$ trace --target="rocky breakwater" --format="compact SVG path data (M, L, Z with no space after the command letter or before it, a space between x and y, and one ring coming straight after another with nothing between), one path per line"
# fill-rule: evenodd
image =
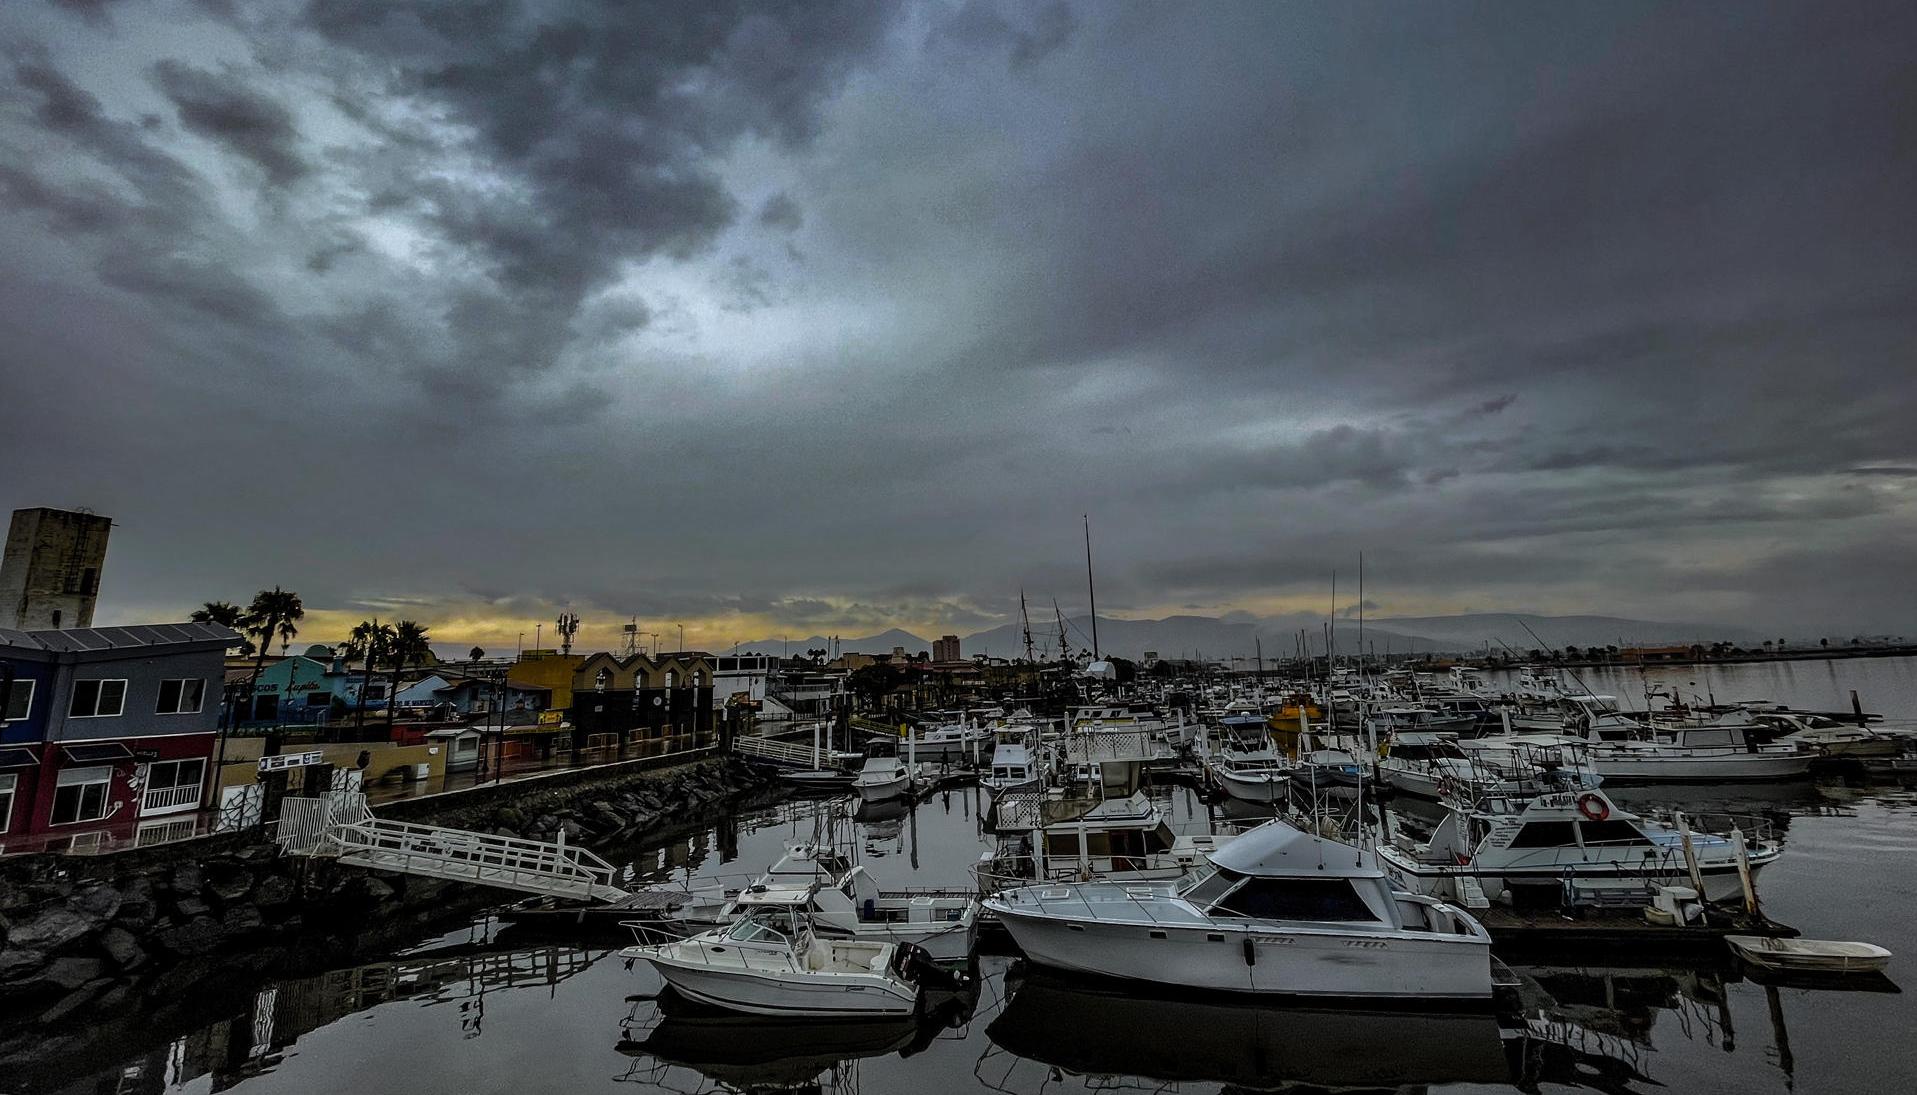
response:
M0 859L0 1062L94 1041L127 1014L153 1021L252 991L266 978L314 973L363 960L415 937L425 928L511 898L499 891L370 871L286 854L256 831L100 856L35 855ZM563 830L570 842L593 846L634 842L697 825L768 790L768 774L730 758L677 768L592 779L588 772L568 773L564 784L507 784L390 804L377 812L404 820L547 840Z

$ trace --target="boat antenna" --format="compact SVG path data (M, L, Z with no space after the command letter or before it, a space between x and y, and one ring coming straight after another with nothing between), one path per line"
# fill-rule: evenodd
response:
M1094 660L1100 660L1101 654L1097 631L1097 617L1091 546L1089 531L1089 517L1087 513L1084 517L1084 530L1087 565L1088 592L1091 608L1091 634Z

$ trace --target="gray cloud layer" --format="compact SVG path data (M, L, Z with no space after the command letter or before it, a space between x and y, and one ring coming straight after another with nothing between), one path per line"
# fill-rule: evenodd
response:
M109 598L129 615L284 582L333 607L423 601L454 615L541 616L568 599L594 616L763 617L806 627L998 623L1019 589L1076 598L1077 515L1091 511L1100 535L1102 610L1280 613L1323 600L1327 573L1364 549L1384 612L1534 609L1907 630L1917 593L1894 564L1917 548L1915 318L1917 17L1907 5L1465 7L950 3L680 4L319 0L271 5L73 3L0 9L0 396L5 503L88 505L121 519Z

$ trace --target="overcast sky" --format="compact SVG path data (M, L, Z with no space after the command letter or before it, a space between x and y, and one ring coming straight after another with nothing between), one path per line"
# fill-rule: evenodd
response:
M970 630L1004 622L1020 590L1083 611L1081 513L1093 516L1103 612L1126 616L1321 613L1364 551L1374 613L1586 612L1809 629L1910 630L1917 602L1917 5L1428 4L814 3L13 0L0 5L0 506L86 506L116 518L100 621L153 620L278 583L303 594L317 640L370 613L425 620L440 640L500 646L570 603L602 644L628 616L710 648L769 633Z

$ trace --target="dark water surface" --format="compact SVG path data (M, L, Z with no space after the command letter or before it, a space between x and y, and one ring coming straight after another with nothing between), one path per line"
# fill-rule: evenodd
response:
M126 1044L123 1058L82 1060L32 1091L313 1093L762 1091L947 1092L1370 1090L1684 1092L1905 1092L1917 1090L1917 1003L1907 994L1762 986L1730 968L1598 967L1569 954L1548 965L1516 966L1529 981L1520 1012L1499 1017L1221 1006L1110 993L1031 972L1003 957L983 957L977 1006L948 1025L789 1026L766 1020L663 1015L655 1002L627 998L660 987L649 967L627 970L612 946L576 947L517 940L482 923L430 940L390 961L267 986L230 1016L186 1032L154 1031L150 1044ZM1767 911L1813 937L1870 940L1899 952L1889 977L1909 980L1917 944L1917 794L1900 787L1798 786L1631 791L1627 804L1670 802L1710 812L1765 810L1787 818L1786 855L1763 875ZM911 811L856 822L865 864L885 884L959 885L988 839L978 831L976 791L942 793ZM810 837L818 811L847 808L830 802L784 804L662 848L636 848L622 856L647 879L750 875L770 864L785 841ZM1866 687L1866 706L1904 719L1917 714L1914 667L1862 660L1809 667L1740 667L1727 687L1764 683L1752 695L1804 703ZM1159 791L1182 824L1206 815L1187 791ZM0 1093L17 1089L0 1061Z

